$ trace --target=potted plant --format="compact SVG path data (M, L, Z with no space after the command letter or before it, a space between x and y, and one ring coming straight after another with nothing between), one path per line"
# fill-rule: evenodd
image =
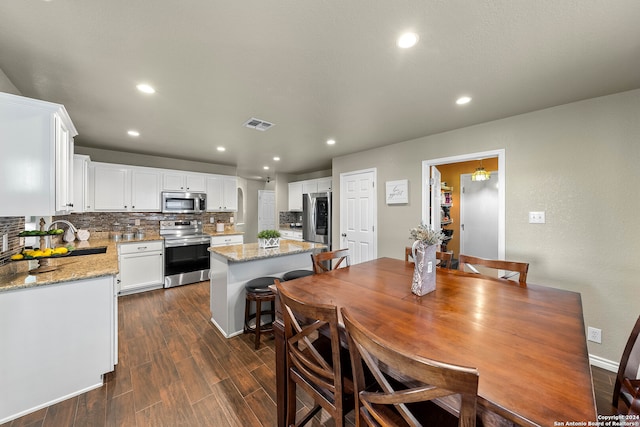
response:
M435 290L436 286L436 253L444 238L442 232L433 230L421 223L419 226L410 230L410 236L414 241L412 248L413 257L415 265L412 286L412 292L418 296L422 296Z
M257 236L258 238L259 247L261 248L278 247L280 242L280 238L281 234L278 230L268 229L259 232Z

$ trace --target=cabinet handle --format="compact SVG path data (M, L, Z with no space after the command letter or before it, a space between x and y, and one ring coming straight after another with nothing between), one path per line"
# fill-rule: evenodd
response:
M132 206L132 209L135 209L135 206Z
M125 205L124 208L127 208L127 205Z
M143 247L139 247L136 249L141 250L145 250L148 248L145 246Z

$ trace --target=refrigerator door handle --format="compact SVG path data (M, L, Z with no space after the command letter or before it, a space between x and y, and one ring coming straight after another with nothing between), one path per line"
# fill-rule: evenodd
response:
M317 225L316 220L316 205L317 201L316 198L312 198L312 202L311 213L312 214L311 218L311 222L313 239L315 240L316 236L316 229Z

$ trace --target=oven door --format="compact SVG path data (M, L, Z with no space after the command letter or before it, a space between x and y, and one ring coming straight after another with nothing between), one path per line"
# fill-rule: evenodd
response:
M207 249L210 245L210 242L204 243L186 244L174 246L167 241L165 244L165 252L164 256L165 264L164 269L165 273L165 288L175 286L207 280L210 266L210 255Z

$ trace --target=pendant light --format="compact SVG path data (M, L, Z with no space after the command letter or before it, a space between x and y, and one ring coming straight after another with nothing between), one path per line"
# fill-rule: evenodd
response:
M480 167L476 168L476 171L472 174L471 179L473 181L485 181L490 179L490 172L486 171L482 165L482 158L480 161Z

